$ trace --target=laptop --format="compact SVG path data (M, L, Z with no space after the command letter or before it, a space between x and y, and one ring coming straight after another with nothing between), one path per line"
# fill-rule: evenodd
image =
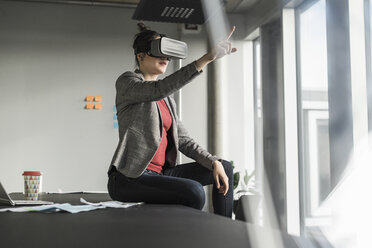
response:
M31 200L12 200L8 193L7 193L5 189L0 182L0 205L8 205L12 206L21 205L45 205L54 204L53 202L47 201L43 201L37 200L39 201Z

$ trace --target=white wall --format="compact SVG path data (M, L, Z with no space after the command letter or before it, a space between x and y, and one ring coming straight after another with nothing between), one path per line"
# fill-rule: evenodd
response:
M208 134L207 130L208 126L208 100L207 83L208 67L205 67L201 75L194 79L193 83L187 85L181 89L181 118L183 123L189 132L190 136L205 149L208 149ZM188 64L199 58L207 52L207 38L205 34L205 27L201 25L201 29L200 33L190 34L181 34L181 39L187 43L189 47L189 53L188 58L182 61L183 65ZM194 162L193 160L183 155L182 158L182 163Z
M8 191L22 191L23 183L21 174L25 170L41 170L44 174L43 191L66 190L106 190L107 170L118 141L117 129L113 128L113 109L115 97L114 82L123 71L134 69L134 58L131 46L136 29L136 22L131 20L133 9L50 4L0 2L0 91L2 96L0 100L0 179ZM84 110L84 99L87 94L101 95L103 99L103 110ZM146 22L150 27L173 37L177 35L177 25ZM169 73L173 69L170 64Z
M225 119L224 128L225 152L227 160L234 160L235 171L243 171L247 169L250 174L254 168L254 121L253 66L253 50L252 43L248 41L244 41L232 40L233 44L239 51L225 58L223 62L224 68L224 84L225 92L224 96L226 97L224 107Z

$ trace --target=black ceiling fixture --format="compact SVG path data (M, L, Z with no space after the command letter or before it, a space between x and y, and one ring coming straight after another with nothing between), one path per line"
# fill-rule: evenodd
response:
M206 1L204 0L140 0L140 1L131 19L140 20L152 21L165 22L182 23L191 24L203 24L208 18L203 11L203 6L202 1ZM219 0L207 0L208 1L221 1Z

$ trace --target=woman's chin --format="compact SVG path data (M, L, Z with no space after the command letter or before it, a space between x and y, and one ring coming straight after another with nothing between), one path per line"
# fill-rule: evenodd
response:
M158 74L164 74L166 71L166 69L159 69L158 72Z

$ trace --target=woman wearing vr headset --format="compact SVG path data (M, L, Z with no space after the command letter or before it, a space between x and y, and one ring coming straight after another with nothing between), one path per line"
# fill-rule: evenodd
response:
M171 39L162 40L164 36L139 23L140 32L135 37L133 47L138 68L135 72L127 71L116 80L116 104L119 127L119 142L110 166L109 173L108 190L112 199L125 202L138 202L168 204L180 204L199 209L203 208L205 201L204 185L213 184L212 200L215 213L231 218L233 205L233 170L230 163L210 154L194 141L188 134L178 117L176 111L176 105L171 95L197 77L205 66L214 60L236 51L228 40L234 31L234 26L227 38L219 43L210 51L202 57L161 80L156 79L160 75L165 73L170 57L175 55L164 54L161 50L167 50L159 47L164 42L179 42ZM197 162L177 165L178 150Z

